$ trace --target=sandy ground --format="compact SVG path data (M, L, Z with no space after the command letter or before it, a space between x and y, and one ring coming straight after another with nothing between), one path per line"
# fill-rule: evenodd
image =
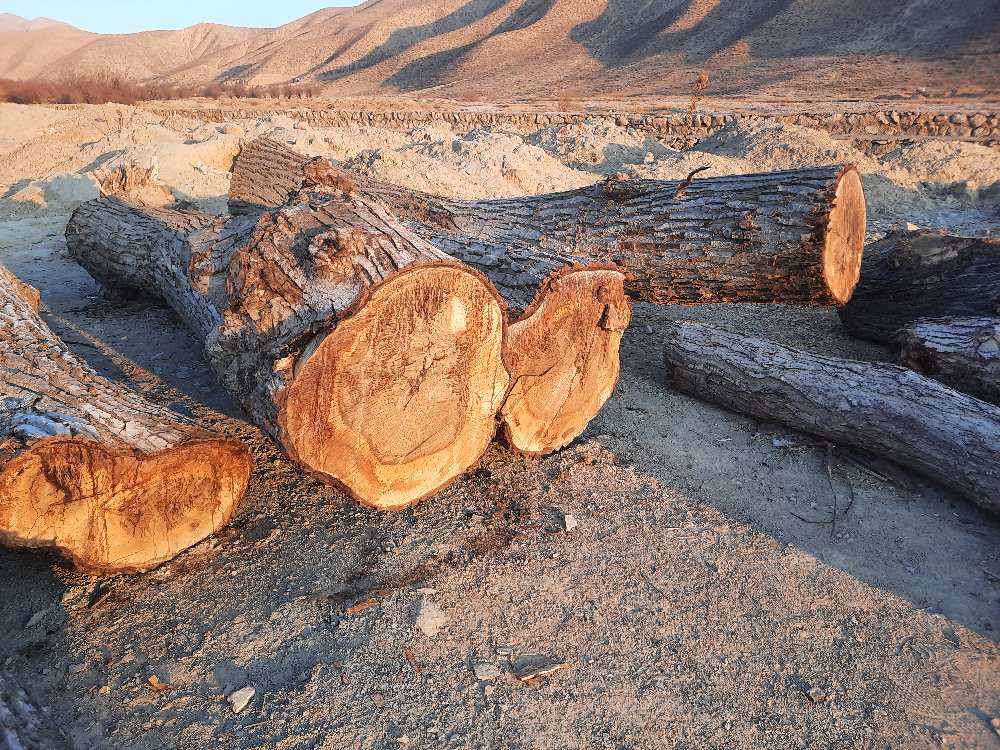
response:
M828 354L886 360L890 352L844 336L834 312L753 305L682 308L639 305L623 344L621 381L611 401L580 439L557 455L529 461L495 445L476 469L436 497L397 515L370 512L295 470L218 388L179 319L150 303L111 304L65 254L62 231L76 192L49 180L13 201L33 181L123 159L155 158L174 195L218 208L226 187L225 154L241 138L265 131L389 178L429 188L507 195L584 184L609 170L686 171L692 157L730 166L825 158L822 133L737 133L695 157L621 135L543 134L514 142L509 134L309 132L281 122L250 122L237 126L137 122L126 108L99 108L89 118L29 118L15 128L0 110L0 230L0 261L42 291L46 319L73 349L107 376L123 379L166 405L245 438L258 460L251 491L231 527L149 574L99 579L74 573L45 557L0 550L0 657L83 748L467 748L798 747L802 748L999 747L1000 686L1000 522L906 470L836 448L828 480L825 447L802 435L754 421L675 393L664 383L657 332L664 319L694 318ZM900 220L995 232L996 153L964 148L927 160L909 152L865 165L877 232ZM512 672L540 657L566 667L535 686L520 683ZM248 686L256 692L239 714L226 697Z

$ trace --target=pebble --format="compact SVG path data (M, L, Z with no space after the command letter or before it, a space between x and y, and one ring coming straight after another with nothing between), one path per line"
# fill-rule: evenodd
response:
M41 610L32 615L25 625L26 630L27 629L31 628L40 623L47 613L47 610Z
M578 522L572 514L564 514L563 519L563 525L566 532L569 533L573 531L578 526Z
M228 699L232 707L233 712L238 714L245 709L253 698L256 692L254 688L247 686L231 694Z
M484 682L489 682L498 678L502 675L502 671L495 665L487 663L479 663L474 666L474 672L477 679Z
M385 703L385 699L383 694L378 693L374 693L371 697L372 702L376 707L380 709L384 707Z
M428 637L435 637L442 628L446 625L448 620L447 616L438 606L428 599L424 598L421 603L419 612L416 621L416 626L422 633Z

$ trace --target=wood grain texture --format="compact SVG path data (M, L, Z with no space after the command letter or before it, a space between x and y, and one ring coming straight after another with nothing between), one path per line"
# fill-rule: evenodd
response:
M362 503L385 509L401 508L443 487L479 459L493 437L496 417L509 383L502 359L504 328L502 303L483 276L458 263L400 224L377 198L340 194L303 197L276 211L224 220L190 212L156 210L106 198L81 205L66 228L69 251L95 277L162 297L181 315L205 346L207 357L226 389L295 460L324 479L338 483Z
M994 316L1000 314L1000 239L952 236L924 230L891 234L866 248L859 284L851 301L839 311L842 324L852 335L887 344L907 325L922 318Z
M906 327L898 335L894 343L900 346L899 363L963 392L1000 406L1000 318L994 317L969 318L922 319Z
M667 378L677 390L742 413L807 432L838 444L856 447L904 465L959 493L986 510L1000 514L1000 408L957 391L913 371L898 366L825 357L689 322L669 323L663 333Z
M157 405L121 385L99 376L66 348L36 314L37 295L23 296L24 285L0 266L0 542L9 547L54 550L80 567L92 571L127 571L147 569L169 559L226 524L247 487L251 466L250 454L239 441L213 435L170 410Z

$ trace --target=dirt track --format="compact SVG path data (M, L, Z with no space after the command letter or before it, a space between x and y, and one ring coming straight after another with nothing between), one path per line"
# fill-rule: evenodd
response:
M0 225L0 260L41 291L48 321L73 349L106 375L126 379L164 403L246 438L258 460L251 493L232 527L150 574L101 580L73 574L51 559L0 550L0 656L83 748L596 747L997 747L1000 741L989 721L1000 716L1000 524L969 504L898 468L878 465L884 481L835 450L833 488L827 478L824 445L674 393L664 384L656 332L659 320L689 316L830 354L882 360L888 353L844 336L833 312L761 306L676 308L639 305L623 348L623 373L617 392L583 437L556 456L529 461L494 446L477 469L439 496L399 515L382 515L356 507L345 496L301 475L251 426L214 383L184 328L169 312L142 301L119 307L104 300L89 277L62 253L63 211L17 212ZM513 660L536 653L569 665L542 685L524 686L511 675ZM416 625L427 602L443 611L443 627L431 637ZM247 685L257 690L247 709L236 715L224 697ZM477 681L475 666L489 663L502 671L495 681ZM810 521L830 519L837 493L837 529ZM569 534L563 528L567 512L579 523ZM347 609L371 599L375 603L349 616ZM173 687L154 692L151 675Z

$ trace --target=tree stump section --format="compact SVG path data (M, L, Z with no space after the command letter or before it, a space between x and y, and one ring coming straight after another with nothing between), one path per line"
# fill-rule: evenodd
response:
M899 360L901 364L985 401L1000 405L1000 318L957 318L953 319L924 319L904 328L895 341L901 348Z
M224 526L246 490L251 469L251 456L241 442L212 435L192 422L95 373L62 344L37 314L38 295L0 266L0 542L9 547L53 550L84 570L112 572L145 570L165 561Z
M865 450L908 467L956 491L988 511L1000 514L1000 409L902 367L820 356L690 322L668 324L665 333L665 362L669 380L677 390L744 414L807 432L833 442Z
M922 230L891 234L866 248L860 283L851 301L839 311L842 324L851 335L882 343L889 343L906 326L922 318L951 317L976 317L1000 315L1000 239L953 236Z
M223 385L259 424L303 467L342 486L361 503L386 510L403 508L443 487L481 458L496 430L496 417L510 382L502 361L504 333L502 301L479 273L458 263L399 224L380 202L360 196L340 195L300 201L272 213L226 221L201 214L131 206L111 198L84 203L66 226L69 252L98 280L164 297L196 333Z
M269 139L259 139L247 145L235 162L230 192L230 211L240 214L280 205L301 189L351 182L361 191L378 195L411 229L455 257L486 272L513 255L545 262L614 264L628 271L627 292L635 299L657 303L772 302L818 306L842 305L849 300L858 279L865 235L866 209L861 180L854 166L814 168L743 176L694 177L682 181L622 180L611 178L593 186L566 192L509 199L457 201L409 190L341 170L323 159L308 159Z

